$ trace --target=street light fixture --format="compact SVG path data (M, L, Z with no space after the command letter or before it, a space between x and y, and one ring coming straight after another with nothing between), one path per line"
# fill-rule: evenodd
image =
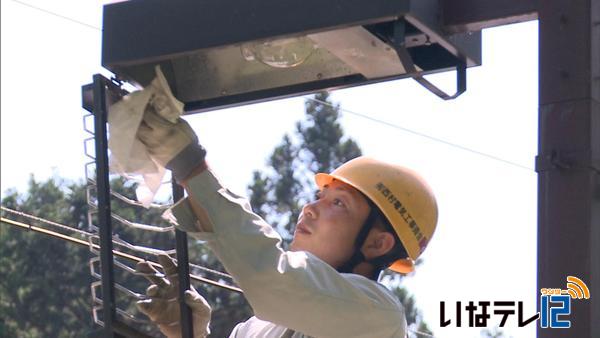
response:
M271 0L249 1L244 0L188 1L133 0L105 5L104 11L102 64L120 78L142 86L147 85L154 76L154 65L160 65L178 99L184 102L186 113L190 113L310 93L320 90L340 88L410 77L414 78L443 99L455 98L466 89L466 67L481 65L481 33L443 34L440 23L438 0ZM424 79L422 75L457 69L457 93L449 96Z

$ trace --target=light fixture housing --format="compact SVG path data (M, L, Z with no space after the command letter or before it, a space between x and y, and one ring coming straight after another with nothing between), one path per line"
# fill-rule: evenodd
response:
M141 86L147 85L154 78L154 65L160 65L176 97L184 103L186 114L261 101L306 94L316 91L348 87L409 77L413 77L442 98L453 98L465 90L465 68L481 64L481 33L443 34L439 21L440 14L437 0L261 0L254 1L241 0L133 0L104 5L102 64L119 78ZM293 55L300 62L268 63L244 53L244 46L254 46L294 40L313 43L313 50L305 57ZM457 92L454 96L446 95L425 80L421 75L457 69Z

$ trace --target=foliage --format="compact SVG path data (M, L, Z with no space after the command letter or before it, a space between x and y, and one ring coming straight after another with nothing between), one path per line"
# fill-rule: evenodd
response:
M7 337L78 337L90 331L91 326L90 305L90 289L91 277L86 265L90 255L88 248L70 245L43 235L14 228L2 223L0 230L0 277L0 336ZM36 181L32 178L29 183L29 189L27 195L21 195L14 191L10 192L2 201L3 206L44 217L65 224L70 224L81 229L86 225L86 214L85 191L81 185L67 184L54 178L42 183ZM10 218L29 224L31 220L11 216Z
M88 247L69 244L54 238L37 233L25 231L3 223L0 229L0 280L0 337L84 337L100 327L93 324L91 314L91 283L96 280L90 275L89 260L92 256ZM32 177L26 194L9 191L1 202L4 207L34 215L83 230L88 231L86 189L84 183L69 183L54 177L45 182L36 182ZM216 287L196 284L196 288L213 304L212 337L227 337L235 324L251 316L251 310L243 296ZM174 245L173 232L158 233L133 229L113 220L114 233L119 233L119 238L133 244L171 250ZM129 206L113 198L111 202L112 213L126 219L146 224L167 225L161 218L162 211ZM143 293L148 284L144 278L130 274L119 268L115 268L115 281L136 292ZM224 269L203 247L194 245L190 251L190 261L218 270ZM125 196L134 197L134 187L117 178L111 181L112 190ZM135 300L116 291L117 306L135 315ZM26 218L3 212L3 216L27 224L50 228ZM155 336L161 335L153 325L142 325L137 328ZM140 256L139 252L128 251L124 246L115 245L115 249ZM131 262L116 258L121 262L133 267ZM70 231L57 231L72 236ZM149 254L144 258L156 260ZM95 196L95 191L91 189L91 195ZM97 263L95 271L100 270Z

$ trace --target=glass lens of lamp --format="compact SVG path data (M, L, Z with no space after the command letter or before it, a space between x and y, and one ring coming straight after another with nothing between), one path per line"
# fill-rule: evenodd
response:
M300 37L296 38L288 38L262 42L255 42L242 45L241 52L245 59L249 61L256 60L269 66L276 68L289 68L297 66L306 61L314 51L316 47L313 41L306 37Z

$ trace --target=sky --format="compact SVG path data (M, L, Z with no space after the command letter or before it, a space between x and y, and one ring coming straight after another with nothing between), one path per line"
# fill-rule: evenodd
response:
M437 230L423 256L424 262L413 276L405 278L403 283L414 296L435 337L479 337L479 328L440 326L440 301L452 309L456 301L523 301L526 316L535 313L538 292L536 288L537 175L533 169L537 148L538 66L537 21L483 30L483 65L468 70L467 92L454 101L442 101L410 79L394 81L332 92L332 99L344 109L340 121L347 135L356 140L366 155L406 166L417 171L429 182L437 197L440 215ZM102 4L111 1L66 1L2 0L1 5L1 191L12 187L24 192L31 173L39 181L55 175L73 180L82 179L84 174L83 117L86 113L81 107L81 86L91 82L94 73L111 74L100 67ZM305 98L299 97L193 115L186 117L209 152L208 159L217 174L233 190L244 195L253 170L264 168L267 157L285 133L293 132L295 123L303 118ZM534 337L536 323L518 329L515 316L511 316L503 332L512 337ZM454 91L455 73L445 73L427 77L450 92ZM500 325L500 317L492 316L488 326Z

